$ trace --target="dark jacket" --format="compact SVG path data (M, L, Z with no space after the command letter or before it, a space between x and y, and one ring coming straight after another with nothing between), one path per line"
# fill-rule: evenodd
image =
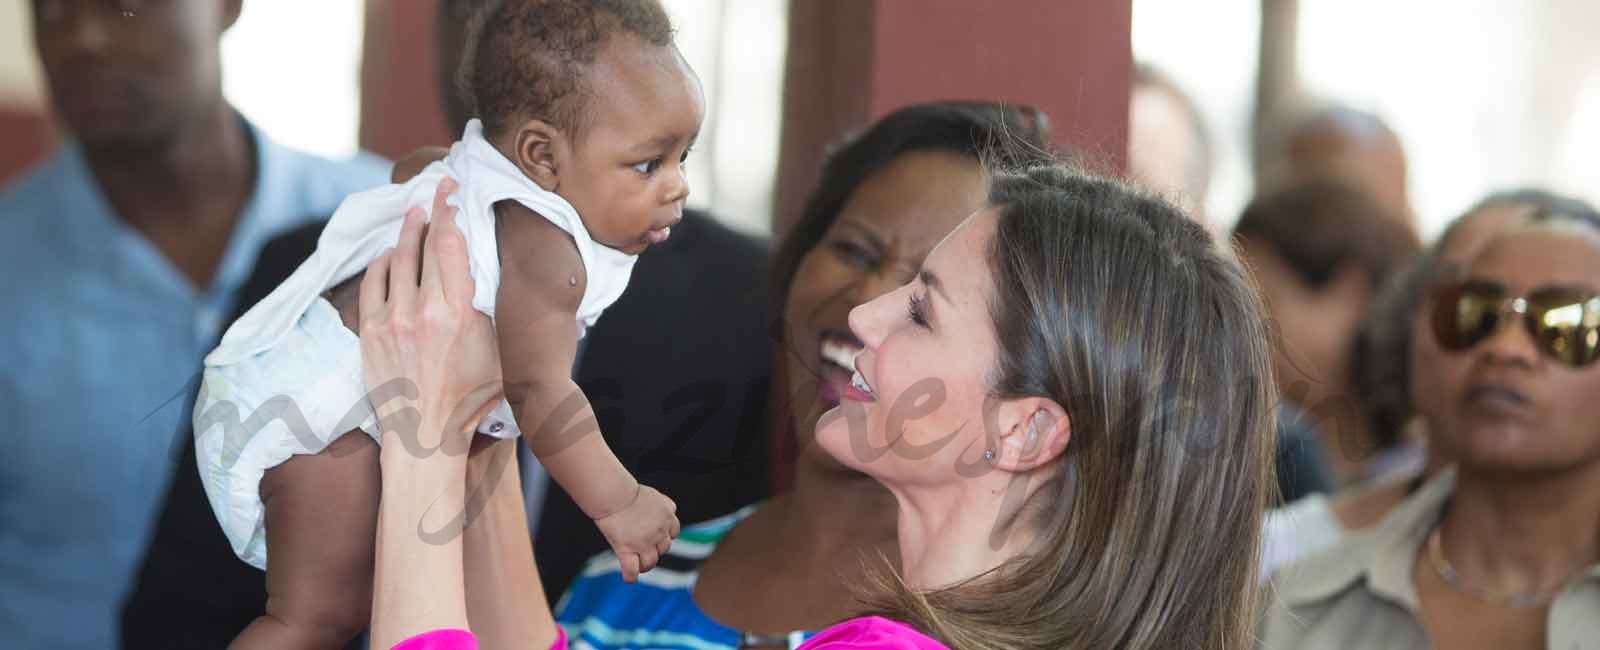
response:
M1286 505L1312 494L1331 493L1337 488L1328 464L1323 443L1313 425L1307 423L1308 417L1295 405L1285 399L1279 406L1277 420L1277 446L1276 450L1277 478L1282 504Z
M769 338L768 248L764 242L736 233L704 213L689 210L669 241L641 255L626 293L589 331L579 358L578 383L589 396L606 441L635 476L676 500L680 520L689 523L722 515L767 496L769 439L764 418L774 345ZM265 609L265 575L235 558L212 513L200 482L192 441L187 431L172 451L181 457L136 584L123 611L123 645L127 648L221 648ZM588 558L606 547L594 525L553 482L543 503L535 554L548 597L557 599ZM313 252L323 224L310 224L273 240L264 247L253 275L242 290L237 317L288 277Z

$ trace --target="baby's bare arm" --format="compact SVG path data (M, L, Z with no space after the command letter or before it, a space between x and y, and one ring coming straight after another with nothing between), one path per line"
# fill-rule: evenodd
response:
M599 519L631 504L639 486L610 450L594 424L593 408L571 377L576 353L577 334L576 315L586 284L582 261L570 237L545 219L519 206L504 207L497 222L497 237L501 253L501 283L497 297L496 327L507 395L529 446L550 474L591 518Z

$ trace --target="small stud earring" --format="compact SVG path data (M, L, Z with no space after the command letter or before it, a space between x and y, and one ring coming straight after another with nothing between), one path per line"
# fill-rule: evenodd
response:
M996 459L996 452L992 449L986 449L983 455L984 460L991 463L994 463Z

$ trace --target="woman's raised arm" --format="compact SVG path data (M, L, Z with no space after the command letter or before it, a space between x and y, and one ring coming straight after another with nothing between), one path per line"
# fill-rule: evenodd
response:
M433 205L433 224L424 244L422 212L408 213L397 248L373 262L361 284L361 340L365 377L383 429L383 495L379 521L372 629L373 646L385 649L427 632L468 629L463 561L463 530L465 521L467 452L474 425L501 397L498 357L489 320L471 308L473 284L468 272L465 241L453 223L454 211L443 204L455 183L447 181L440 186Z

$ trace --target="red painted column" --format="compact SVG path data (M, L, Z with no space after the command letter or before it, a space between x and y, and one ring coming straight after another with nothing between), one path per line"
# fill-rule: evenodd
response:
M420 147L449 145L457 135L449 133L440 103L441 94L437 88L433 57L433 25L437 2L416 0L368 2L361 77L362 93L360 147L392 159L398 159Z
M792 5L780 176L774 232L785 233L818 176L824 147L846 131L907 104L938 99L987 99L1029 104L1048 112L1058 142L1099 168L1120 173L1125 155L1128 89L1131 60L1129 0L1007 0L1003 2L975 2L971 0L795 0Z
M19 108L0 108L0 177L0 189L17 180L31 168L44 160L54 149L59 141L57 129L48 113L42 111Z

